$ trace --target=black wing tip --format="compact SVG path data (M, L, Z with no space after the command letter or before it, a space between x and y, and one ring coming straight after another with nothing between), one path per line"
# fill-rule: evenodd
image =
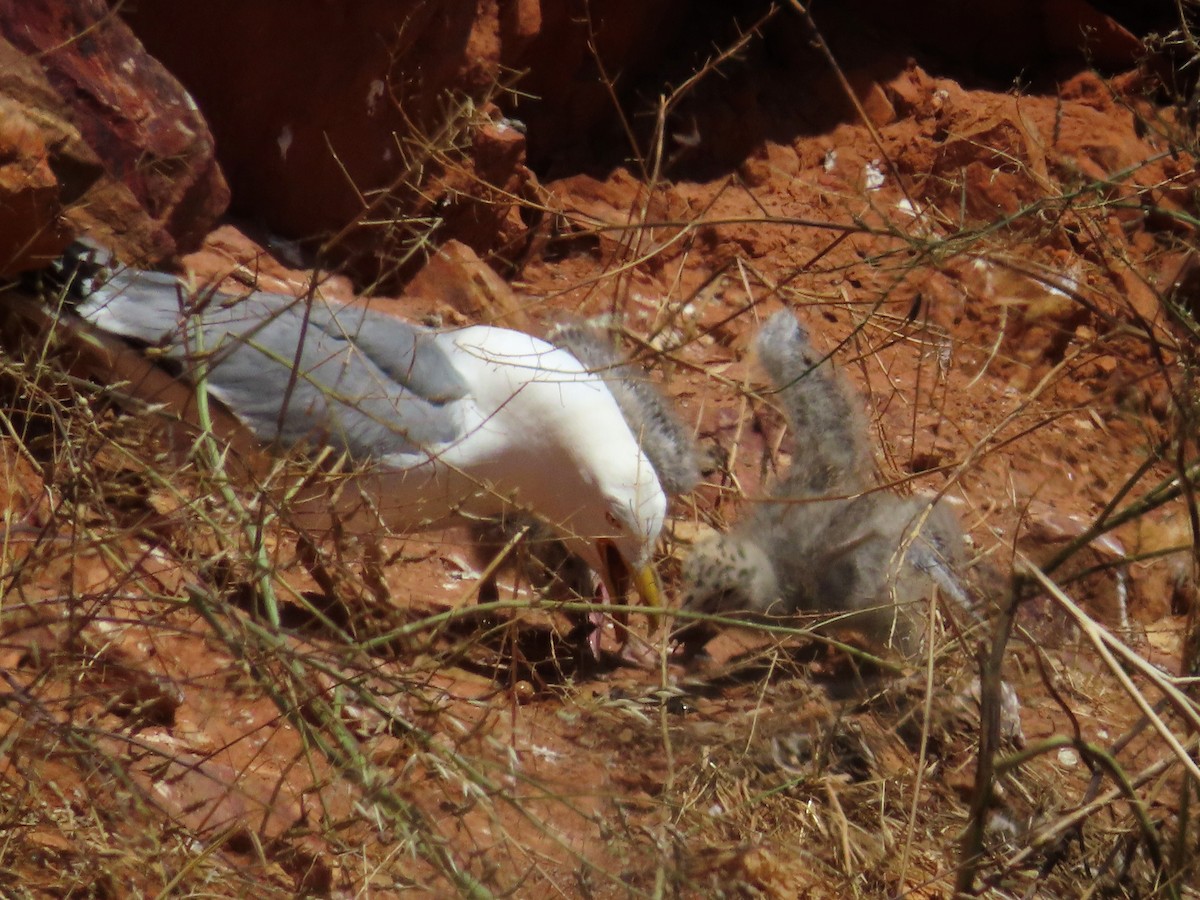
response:
M115 254L109 249L89 238L81 237L72 242L63 252L61 256L45 267L25 273L22 277L22 286L38 294L56 296L63 299L84 299L107 282L118 265Z

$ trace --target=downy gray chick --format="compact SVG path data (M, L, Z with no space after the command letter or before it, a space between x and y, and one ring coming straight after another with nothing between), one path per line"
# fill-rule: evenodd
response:
M908 656L921 650L931 585L936 583L960 603L970 605L956 573L961 570L962 534L951 512L944 505L873 489L872 455L861 403L811 345L808 335L790 312L780 312L763 327L756 342L759 359L783 405L793 442L792 467L772 491L772 500L759 505L729 533L698 544L683 566L684 609L715 614L748 614L750 618L815 613L831 614L829 627L856 631L877 644L894 646ZM710 636L703 629L685 629L680 640L692 646Z

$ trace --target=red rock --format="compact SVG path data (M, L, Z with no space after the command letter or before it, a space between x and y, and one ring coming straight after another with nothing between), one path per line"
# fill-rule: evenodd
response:
M120 11L150 49L190 88L213 129L234 194L234 209L286 237L320 242L333 259L351 263L365 281L391 276L412 259L412 246L435 232L440 239L460 238L483 254L503 240L511 191L520 190L524 137L514 129L498 129L487 101L498 79L502 29L496 4L432 4L415 1L370 0L348 4L301 0L285 7L220 0L199 5L147 0ZM522 41L537 24L536 3L503 15ZM210 54L196 52L197 47L219 48L222 64L213 66Z
M874 127L881 127L896 121L896 111L883 88L869 71L851 73L848 77L863 112Z
M78 199L101 175L102 167L71 122L69 114L35 62L5 41L0 40L0 271L6 276L41 264L59 255L71 237L58 218L65 204Z
M1015 109L968 113L974 121L961 121L939 149L934 170L943 176L949 188L935 193L935 199L954 201L959 195L965 204L965 212L973 218L991 221L998 215L1010 214L1040 198L1045 192L1048 181L1043 136L1030 130L1033 122Z
M561 231L580 233L597 241L606 252L621 253L630 242L630 233L641 217L650 222L683 222L687 214L686 203L674 188L657 189L647 198L647 187L624 169L616 169L603 181L586 174L572 176L548 185L547 206L559 213ZM639 236L639 240L664 242L676 228L644 229Z
M885 91L896 112L903 117L919 113L928 114L932 112L932 105L936 84L927 72L911 60L907 60L903 71L897 75L886 84Z
M514 42L527 41L535 37L542 30L543 20L541 8L541 0L517 0L504 8L501 13L501 26L503 31L510 35Z
M441 247L408 285L405 292L406 298L421 300L431 304L435 302L449 305L454 311L474 321L484 321L513 328L526 329L530 323L511 287L466 245L456 241L450 241Z
M109 184L78 205L76 221L92 231L99 227L121 237L113 243L153 260L198 243L226 207L229 192L214 158L212 139L205 124L185 90L158 62L148 55L129 29L99 0L80 0L72 3L59 0L0 0L0 34L40 66L60 102L41 100L57 116L65 104L71 120L106 171Z
M770 141L766 141L742 163L739 171L749 186L762 186L780 179L794 176L800 169L800 160L793 148Z
M301 806L280 790L278 781L249 771L239 771L229 765L177 750L170 758L170 765L164 765L162 756L155 754L131 767L130 773L134 781L153 798L176 822L204 834L218 833L226 828L271 839L277 838L303 818Z
M661 63L663 25L679 17L682 2L648 4L619 0L546 4L537 0L495 4L431 4L416 0L365 0L352 4L298 0L281 16L278 7L221 0L200 5L144 0L120 11L143 41L191 89L216 134L223 166L234 189L234 211L252 215L275 232L294 238L336 237L323 248L354 265L364 278L394 275L398 262L410 259L411 245L433 231L437 240L459 239L481 254L518 246L525 230L512 205L532 178L524 168L524 135L497 133L498 116L484 115L499 83L515 81L520 93L506 103L529 124L543 157L579 140L599 123L611 123L612 96L596 73L596 58L625 81ZM214 65L196 46L220 48L222 65Z
M233 225L225 224L206 235L202 248L181 258L182 268L200 285L224 283L224 289L237 293L249 287L259 290L305 297L316 281L321 298L338 302L352 302L358 295L349 279L342 275L302 268L302 261L291 254L292 248L277 244L274 255Z
M532 157L537 165L556 160L563 152L593 138L596 130L612 125L613 91L602 78L602 70L626 88L662 62L666 36L674 33L688 16L689 4L678 1L647 3L636 0L572 0L550 3L540 2L540 28L536 36L503 41L500 61L506 70L526 73L517 85L523 94L517 100L516 113L528 125ZM526 28L532 18L525 16Z
M458 171L451 170L441 180L437 195L443 224L440 230L483 254L491 250L516 247L522 243L527 228L515 213L513 199L530 193L527 189L533 182L533 175L525 166L525 136L504 121L482 124L473 132L470 162Z
M38 265L45 259L57 256L69 240L69 234L62 228L58 217L61 210L61 195L58 182L49 160L51 153L43 129L29 117L21 106L7 99L0 99L0 272L7 276Z
M1091 64L1111 68L1130 68L1146 51L1141 41L1110 16L1101 12L1085 0L1049 0L1045 3L1044 38L1052 52L1066 56L1085 49Z
M1083 62L1108 68L1131 68L1142 54L1141 43L1110 16L1104 14L1086 0L980 0L967 4L946 3L941 0L916 0L900 4L884 0L872 0L816 12L817 22L835 49L845 43L864 45L862 21L868 21L876 34L887 35L891 47L914 45L936 51L939 57L965 63L977 71L1000 68L1017 73L1035 60L1042 65L1064 60L1073 64Z

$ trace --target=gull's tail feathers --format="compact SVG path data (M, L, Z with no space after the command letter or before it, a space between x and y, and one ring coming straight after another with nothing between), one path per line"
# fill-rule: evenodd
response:
M177 275L141 270L121 264L110 250L88 239L80 239L71 244L52 265L32 276L40 293L53 293L85 320L108 333L144 344L158 345L178 330L190 293Z
M112 254L96 245L81 241L73 245L53 266L24 276L20 285L0 302L0 344L15 348L20 342L33 341L35 346L61 348L59 362L72 377L102 385L104 395L135 412L154 416L169 447L183 460L194 443L197 431L201 428L193 390L120 337L97 328L68 310L104 289L108 276L102 270L114 264ZM257 454L257 440L235 417L218 406L210 408L208 425L234 448L236 457L246 462L249 470L265 476L271 462Z

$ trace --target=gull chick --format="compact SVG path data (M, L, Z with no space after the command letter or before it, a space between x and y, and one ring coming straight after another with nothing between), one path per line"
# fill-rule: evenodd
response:
M962 534L951 512L942 504L880 490L873 485L871 448L861 404L811 345L810 338L790 312L780 312L769 320L757 337L757 354L783 407L793 440L792 466L772 491L770 500L759 505L729 533L697 545L683 566L684 610L757 618L824 613L829 627L857 632L876 644L891 646L908 656L920 651L925 632L930 591L935 583L960 603L970 605L957 573L961 570ZM710 635L700 628L685 628L680 638L688 646L703 642Z
M602 379L613 395L627 423L654 467L665 493L670 497L682 496L695 488L701 477L699 453L692 433L645 371L625 359L618 351L606 329L581 322L571 322L555 326L549 337L551 342L569 352L589 371Z

